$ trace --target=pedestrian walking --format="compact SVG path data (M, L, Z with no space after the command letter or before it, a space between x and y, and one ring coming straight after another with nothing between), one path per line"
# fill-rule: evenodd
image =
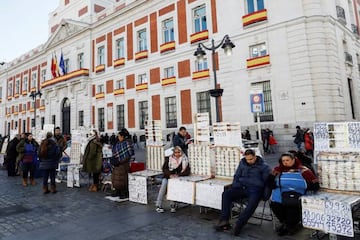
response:
M298 152L299 151L302 149L302 145L304 141L304 133L300 126L296 126L296 134L292 136L295 137L294 142L296 144Z
M276 153L277 142L275 138L271 132L269 136L269 142L268 140L269 145L268 152L271 153Z

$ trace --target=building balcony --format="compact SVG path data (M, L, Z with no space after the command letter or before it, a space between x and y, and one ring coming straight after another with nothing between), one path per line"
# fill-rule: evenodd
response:
M14 112L13 115L16 116L18 115L18 112Z
M262 66L270 64L270 59L269 55L265 55L265 56L256 57L256 58L247 59L247 66L248 70L250 68L259 67L257 66Z
M148 88L148 83L140 83L142 84L137 84L136 87L136 91L147 90Z
M105 97L105 93L103 92L99 93L98 93L95 95L95 99L103 99Z
M44 111L45 109L45 105L43 105L39 107L40 112L41 111Z
M82 76L89 76L89 70L87 69L81 69L74 71L62 76L46 81L41 84L41 88L43 88L59 83Z
M34 88L33 86L30 90L30 92L35 92L36 90L35 86Z
M29 110L30 112L34 112L34 108L30 108Z
M0 98L0 103L2 103L2 98Z
M20 95L17 93L14 95L14 98L19 98Z
M26 110L22 110L24 111L21 111L21 114L26 114Z
M25 90L26 91L22 91L22 95L25 96L27 95L27 91Z
M125 63L125 58L121 58L114 60L113 65L115 66L113 67L123 66Z
M166 85L176 84L176 77L171 77L169 78L165 78L161 80L162 87L163 86L168 86Z
M196 80L200 79L207 78L210 76L210 72L209 69L205 69L207 70L203 70L195 72L192 73L192 80Z
M248 26L252 24L260 22L265 21L268 19L267 16L267 11L268 10L264 9L262 10L248 14L242 17L243 23L243 27Z
M12 96L8 96L7 99L7 100L11 100L12 98Z
M95 73L99 73L105 71L105 64L99 64L101 65L97 65L95 68Z
M136 61L139 60L148 58L148 50L145 50L135 53L135 59Z
M198 32L190 35L190 40L191 44L204 40L208 39L209 38L209 34L208 30L203 30L205 31Z
M6 117L10 117L12 115L8 113L7 115L6 113Z
M121 95L125 93L125 92L124 88L118 88L120 89L115 89L113 92L114 95Z
M163 43L165 44L160 45L160 53L164 53L170 51L175 50L175 41L170 41L172 42Z

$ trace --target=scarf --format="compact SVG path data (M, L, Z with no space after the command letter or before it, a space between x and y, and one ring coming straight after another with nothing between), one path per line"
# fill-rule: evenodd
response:
M177 158L173 155L172 154L169 158L169 170L172 171L176 169L182 164L182 168L181 172L184 172L186 169L188 165L188 160L185 154L184 153L181 157Z

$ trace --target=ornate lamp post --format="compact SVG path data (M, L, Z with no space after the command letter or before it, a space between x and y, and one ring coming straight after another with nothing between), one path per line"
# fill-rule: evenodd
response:
M228 35L225 35L222 40L218 45L215 45L215 43L214 39L212 39L210 48L206 46L202 43L199 43L198 47L194 54L194 56L196 56L200 61L206 54L206 53L203 49L203 48L212 52L212 64L214 79L214 89L209 90L210 96L215 97L216 103L215 107L216 109L216 121L220 123L220 114L219 97L222 96L223 90L223 89L217 87L217 79L215 63L215 54L217 49L221 47L222 48L223 48L226 55L229 56L232 54L232 50L235 46L231 41Z
M34 103L34 127L36 130L36 98L39 97L39 100L41 98L42 94L40 90L36 91L36 89L30 93L29 97L31 97L33 99Z

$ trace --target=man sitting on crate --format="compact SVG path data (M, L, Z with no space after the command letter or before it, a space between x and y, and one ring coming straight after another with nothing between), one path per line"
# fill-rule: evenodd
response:
M223 231L231 228L229 221L233 202L244 198L248 198L248 203L245 209L240 214L233 229L233 233L235 236L239 235L242 228L255 211L258 205L259 201L263 198L265 186L270 175L271 171L270 167L265 163L261 157L255 155L255 151L251 149L247 149L244 154L245 157L240 160L240 161L233 179L232 187L224 191L222 195L222 204L221 217L218 224L214 228L218 231Z

